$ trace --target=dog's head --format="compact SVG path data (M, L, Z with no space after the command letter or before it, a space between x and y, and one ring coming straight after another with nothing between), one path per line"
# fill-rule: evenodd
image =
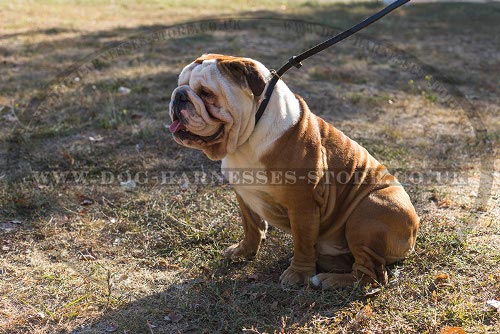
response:
M184 68L179 76L178 86L172 93L170 105L170 115L172 122L169 128L176 142L184 146L202 150L211 160L220 160L228 154L236 151L237 147L245 142L253 131L255 123L255 115L260 96L263 92L266 84L265 78L269 75L269 71L260 63L252 59L214 54L208 54L202 56Z

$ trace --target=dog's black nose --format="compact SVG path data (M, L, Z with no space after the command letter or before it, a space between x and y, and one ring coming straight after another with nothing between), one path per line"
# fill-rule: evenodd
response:
M187 93L185 91L181 91L177 93L176 99L180 102L187 102L189 101Z
M173 113L173 119L174 121L180 119L181 119L181 114L179 109L175 109Z

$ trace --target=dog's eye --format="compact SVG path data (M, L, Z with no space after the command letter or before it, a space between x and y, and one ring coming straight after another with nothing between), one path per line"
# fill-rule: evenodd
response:
M205 98L213 98L214 96L211 92L203 88L202 88L200 92L200 95Z
M200 96L206 104L215 104L216 98L214 94L206 89L202 88L200 92Z

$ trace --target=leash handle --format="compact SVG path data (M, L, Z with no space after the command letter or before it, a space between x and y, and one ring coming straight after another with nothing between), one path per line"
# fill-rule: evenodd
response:
M272 71L273 75L269 82L264 94L264 98L259 107L255 116L255 125L260 120L270 100L272 93L277 82L289 69L293 67L300 68L302 65L302 61L314 55L347 38L368 26L411 0L397 0L386 7L347 30L315 46L296 56L291 57L278 71Z

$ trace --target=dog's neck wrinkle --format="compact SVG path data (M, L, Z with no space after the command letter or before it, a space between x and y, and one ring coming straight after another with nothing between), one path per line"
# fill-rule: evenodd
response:
M223 168L239 167L237 168L255 167L260 166L260 159L286 131L296 124L300 118L300 106L296 97L284 83L280 81L275 88L269 103L263 115L254 128L253 132L245 143L238 147L235 152L226 156L223 160Z
M258 123L256 124L253 132L249 139L251 146L272 144L280 137L291 127L297 122L296 112L300 113L298 102L294 94L290 91L286 85L280 82L283 87L275 90L269 104Z

